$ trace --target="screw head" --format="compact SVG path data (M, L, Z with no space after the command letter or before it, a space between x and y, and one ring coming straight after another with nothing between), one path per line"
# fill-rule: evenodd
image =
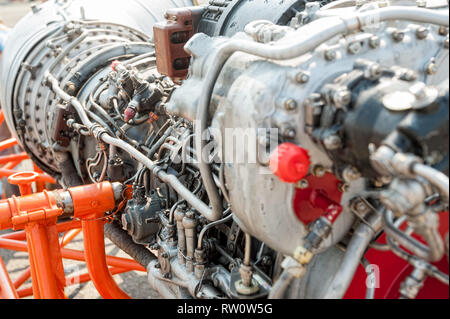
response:
M436 74L438 70L438 67L436 63L432 62L431 62L427 65L426 70L427 74L432 75Z
M402 31L397 30L392 33L392 37L396 42L400 42L403 41L404 37L405 37L405 33Z
M334 103L336 107L341 108L349 105L351 101L351 93L349 90L345 89L341 89L334 92L334 93L332 97Z
M293 99L287 99L285 102L285 106L286 110L292 111L297 109L298 107L298 103Z
M335 50L332 50L330 49L325 51L325 59L329 61L335 60L337 58L337 54Z
M308 180L304 179L300 180L296 185L296 188L304 190L305 189L309 188L309 184Z
M326 148L326 149L331 151L339 149L342 145L342 141L340 137L337 135L333 134L328 136L324 139L324 145Z
M323 166L319 165L316 165L313 169L313 175L317 177L321 177L325 176L326 172L326 170Z
M296 128L290 127L286 127L283 131L283 136L290 139L294 139L296 137L297 133L295 129Z
M380 46L380 42L381 42L379 37L377 36L372 36L369 40L369 46L372 48L378 48Z
M416 31L416 37L419 39L424 39L428 36L429 32L429 31L430 30L425 27L419 27Z
M308 72L302 72L304 71L300 72L296 75L296 80L297 82L302 84L306 83L310 80L310 76Z
M438 35L444 36L448 34L448 28L444 26L441 26L439 29L438 33L440 34Z
M350 43L347 48L348 52L351 54L358 54L360 51L362 47L360 42L356 41L357 42Z

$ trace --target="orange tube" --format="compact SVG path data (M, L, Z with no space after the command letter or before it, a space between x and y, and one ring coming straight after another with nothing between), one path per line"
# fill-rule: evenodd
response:
M84 238L85 256L89 273L94 284L101 296L106 299L131 299L128 295L119 288L108 269L105 252L104 239L104 232L103 230L104 222L100 220L86 220L82 222Z
M17 292L9 276L5 265L2 258L0 256L0 297L2 297L5 299L18 299L19 297Z
M109 266L127 269L127 270L131 271L132 270L136 271L145 272L145 268L135 261L130 259L112 256L106 256L106 261ZM27 252L27 246L26 242L8 239L4 238L0 238L0 248L12 250L16 251ZM79 261L86 261L84 253L81 251L64 248L61 250L62 258Z
M27 153L21 153L19 154L14 154L2 156L0 158L0 164L6 164L10 162L14 162L21 161L29 159L29 155L28 157Z
M89 274L83 274L78 277L77 275L74 275L67 277L66 283L66 287L87 282L91 280ZM21 289L17 291L19 298L22 298L32 296L33 294L32 287L28 288ZM113 267L109 269L109 270L112 275L114 275L128 272L129 270L118 268Z
M56 274L54 270L55 262L59 262L53 258L52 258L50 245L45 226L38 224L27 227L27 238L28 246L31 247L34 267L36 272L36 278L38 282L40 297L44 299L57 299L61 298L61 292L58 286L57 281Z
M18 143L16 139L15 138L11 138L0 142L0 151L3 151L16 145L18 145Z
M17 290L20 287L30 278L31 274L31 267L29 267L14 281L14 285Z

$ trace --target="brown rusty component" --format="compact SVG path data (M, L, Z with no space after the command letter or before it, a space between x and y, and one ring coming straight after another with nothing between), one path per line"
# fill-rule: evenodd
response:
M184 51L184 46L195 33L195 21L199 14L198 10L190 8L183 8L179 9L171 9L166 12L166 21L155 24L154 29L154 36L157 60L157 66L158 72L175 80L181 80L186 78L188 74L188 70L190 62L190 55Z

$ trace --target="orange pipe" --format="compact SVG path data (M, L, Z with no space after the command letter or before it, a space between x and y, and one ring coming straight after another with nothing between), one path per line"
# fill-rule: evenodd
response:
M10 278L5 265L2 258L0 256L0 297L2 297L5 299L18 299L19 297L17 292Z
M14 162L21 161L29 159L29 155L28 157L27 153L21 153L19 154L14 154L2 156L0 158L0 164L6 164L10 162Z
M31 226L27 226L26 233L27 231L27 239L28 247L31 247L34 268L39 288L39 296L43 299L55 299L64 298L63 287L57 283L57 279L58 275L57 268L60 261L56 256L52 255L51 250L54 244L48 234L45 226L40 224L36 224Z
M64 222L57 224L57 230L59 233L63 233L71 230L75 228L80 230L81 226L81 221L79 220L73 220L68 222ZM1 238L16 240L24 240L26 239L26 235L24 231L16 231L16 232L0 235L0 239Z
M103 221L99 220L86 220L82 222L84 238L85 255L88 271L95 286L102 297L106 299L131 299L128 295L119 288L108 269L105 252L104 240Z
M31 268L29 267L14 281L14 285L17 290L20 287L30 278L31 274Z
M28 247L30 257L31 271L33 282L33 291L35 298L52 298L65 297L63 291L64 282L61 286L59 274L63 267L59 267L65 254L76 256L76 252L65 249L60 249L59 245L56 219L63 211L56 204L56 194L44 191L43 193L13 198L6 201L0 201L0 229L10 226L17 228L25 226L25 231L27 235L27 243L0 238L0 246L6 243L7 246L23 249L23 244ZM105 182L98 184L77 187L69 189L74 209L74 217L82 220L85 250L84 255L90 276L99 293L106 299L120 299L131 298L120 289L108 269L108 260L105 253L104 236L103 228L105 212L113 210L116 204L112 183ZM22 173L10 177L9 181L18 184L24 194L31 192L29 181L35 181L40 174L34 173Z
M73 275L69 277L67 277L66 282L66 287L69 287L74 285L83 283L87 282L91 280L90 276L87 272L87 274L83 274L78 277L77 275ZM19 298L21 298L28 297L33 295L32 289L30 286L29 288L25 288L17 291ZM129 270L118 268L113 267L109 269L109 270L112 275L120 274L128 272Z
M5 119L5 118L4 114L2 110L0 110L0 125L2 125ZM1 53L0 55L1 57Z
M16 289L20 287L29 279L31 275L31 271L30 267L24 271L14 282L14 285ZM61 247L64 247L72 241L82 230L81 228L77 228L79 229L74 229L69 231L69 234L64 236L62 241L61 243Z
M3 166L2 169L7 170L11 170L17 167L22 161L18 161L14 162L10 162Z
M82 229L80 228L78 229L73 229L68 232L68 233L63 236L63 239L61 243L61 247L65 247L68 244L79 235L82 231Z
M18 145L18 143L16 139L15 138L11 138L0 142L0 151L3 151L16 145Z
M130 259L112 256L106 256L106 261L109 266L117 267L126 269L130 271L132 270L136 271L145 272L145 268L135 261ZM26 242L8 239L4 238L0 238L0 248L16 251L27 252L27 246ZM83 251L74 250L65 248L62 248L61 251L62 257L65 259L80 261L86 261L85 255Z

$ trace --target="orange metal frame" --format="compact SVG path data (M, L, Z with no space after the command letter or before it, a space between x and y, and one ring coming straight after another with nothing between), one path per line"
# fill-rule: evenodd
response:
M0 255L0 298L15 299L33 296L36 299L54 299L67 298L63 288L76 284L92 281L102 297L108 299L119 299L130 298L115 282L112 275L133 271L147 271L134 260L106 255L103 227L106 222L105 213L114 209L116 205L111 184L107 183L77 187L68 190L73 200L74 214L73 221L59 223L58 218L64 211L56 205L55 193L44 190L46 183L54 184L56 180L40 171L34 164L34 172L21 172L14 169L23 161L29 159L26 153L0 156L0 178L8 178L9 183L17 185L23 196L0 200L0 230L11 229L15 231L0 236L0 249L28 252L30 267L21 273L15 281L11 280L4 262ZM65 276L62 259L81 261L86 262L88 274ZM84 251L65 248L81 231L83 233ZM0 152L19 144L16 139L11 138L0 142ZM21 288L31 277L32 287ZM4 115L0 110L0 126L4 121ZM35 184L36 193L33 193L32 184Z

